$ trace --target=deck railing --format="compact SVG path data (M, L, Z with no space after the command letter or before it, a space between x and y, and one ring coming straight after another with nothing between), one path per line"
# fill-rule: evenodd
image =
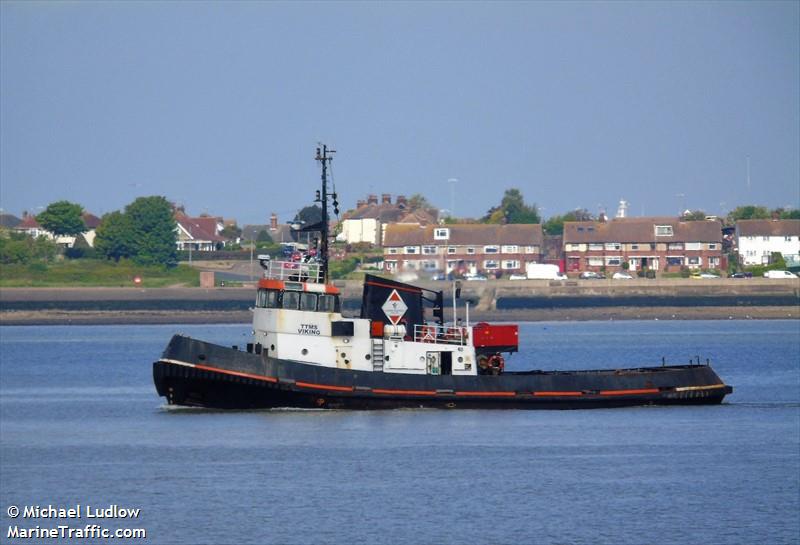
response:
M465 345L467 338L465 327L441 326L436 324L424 325L415 324L414 329L413 341L418 342L443 343L448 344Z
M290 261L282 261L266 260L261 262L264 272L264 278L274 280L297 281L315 283L321 283L324 281L321 267L319 263L309 263Z

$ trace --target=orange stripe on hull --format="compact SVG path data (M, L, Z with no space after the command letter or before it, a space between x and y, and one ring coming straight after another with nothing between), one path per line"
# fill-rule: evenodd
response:
M438 394L434 391L407 390L378 389L372 389L372 393L378 394L399 395L424 395L429 396Z
M516 392L500 391L496 392L486 391L456 391L454 395L461 396L471 396L494 397L512 397L516 395Z
M583 393L578 391L539 391L531 393L537 397L558 397L569 396L574 397L583 395Z
M296 381L295 384L296 386L315 389L329 390L338 391L353 391L353 387L338 386L330 385L325 385L321 384L311 383Z
M640 389L618 390L605 390L599 391L600 395L609 396L631 395L648 394L659 393L659 389L655 388L648 389Z
M279 382L276 378L246 373L227 370L214 367L197 364L193 366L198 369L225 374L247 378L274 383Z

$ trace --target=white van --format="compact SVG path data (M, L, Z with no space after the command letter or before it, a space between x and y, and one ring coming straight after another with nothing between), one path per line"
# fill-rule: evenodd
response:
M765 272L764 275L765 278L774 279L780 279L797 278L797 275L789 271L783 270L771 270Z

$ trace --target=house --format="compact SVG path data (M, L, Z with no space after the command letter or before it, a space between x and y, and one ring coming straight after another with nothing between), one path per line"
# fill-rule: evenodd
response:
M176 242L178 250L209 251L213 251L220 248L224 245L225 239L219 233L223 227L223 223L222 218L217 218L209 216L190 217L180 210L176 210L175 214L177 238Z
M317 234L298 231L288 224L279 224L277 214L272 213L270 217L270 222L268 225L258 224L245 225L242 230L242 240L248 243L252 241L257 241L259 234L263 231L267 232L274 243L279 244L295 244L304 245L310 243Z
M723 268L722 249L722 226L719 220L684 221L674 217L630 217L601 221L564 222L564 253L567 272L598 271L604 270L615 272L621 270L626 262L631 271L646 270L674 272L686 267L691 269L710 268Z
M366 200L358 200L356 209L345 213L341 222L342 227L341 234L337 238L350 244L366 242L375 245L381 245L384 234L384 227L389 224L402 223L425 225L435 223L438 215L436 211L419 209L412 211L408 209L408 203L406 197L402 195L398 195L395 203L391 203L391 194L382 194L381 203L378 203L377 195L369 195Z
M527 263L540 263L542 256L543 234L540 224L514 224L506 225L482 224L432 225L422 226L415 224L392 224L386 226L383 243L384 267L387 272L412 271L430 271L484 273L523 273Z
M769 264L772 253L776 252L782 254L787 263L800 261L800 220L764 220L740 220L736 222L736 238L739 260L742 265L762 265Z
M93 248L96 231L101 222L100 218L88 212L83 212L81 216L87 229L77 237L64 235L57 236L40 225L34 216L24 212L22 220L12 229L15 231L25 233L33 238L37 238L43 236L66 248L72 248L78 237L82 237L89 246Z

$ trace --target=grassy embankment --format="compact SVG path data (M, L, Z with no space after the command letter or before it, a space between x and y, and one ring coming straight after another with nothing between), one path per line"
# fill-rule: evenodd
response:
M18 264L4 265L0 266L0 287L137 287L154 288L172 286L184 286L191 287L199 285L199 275L197 270L184 265L171 268L138 265L130 261L122 260L118 263L104 260L78 259L46 264L40 262L26 265ZM136 276L142 280L140 284L133 283Z

